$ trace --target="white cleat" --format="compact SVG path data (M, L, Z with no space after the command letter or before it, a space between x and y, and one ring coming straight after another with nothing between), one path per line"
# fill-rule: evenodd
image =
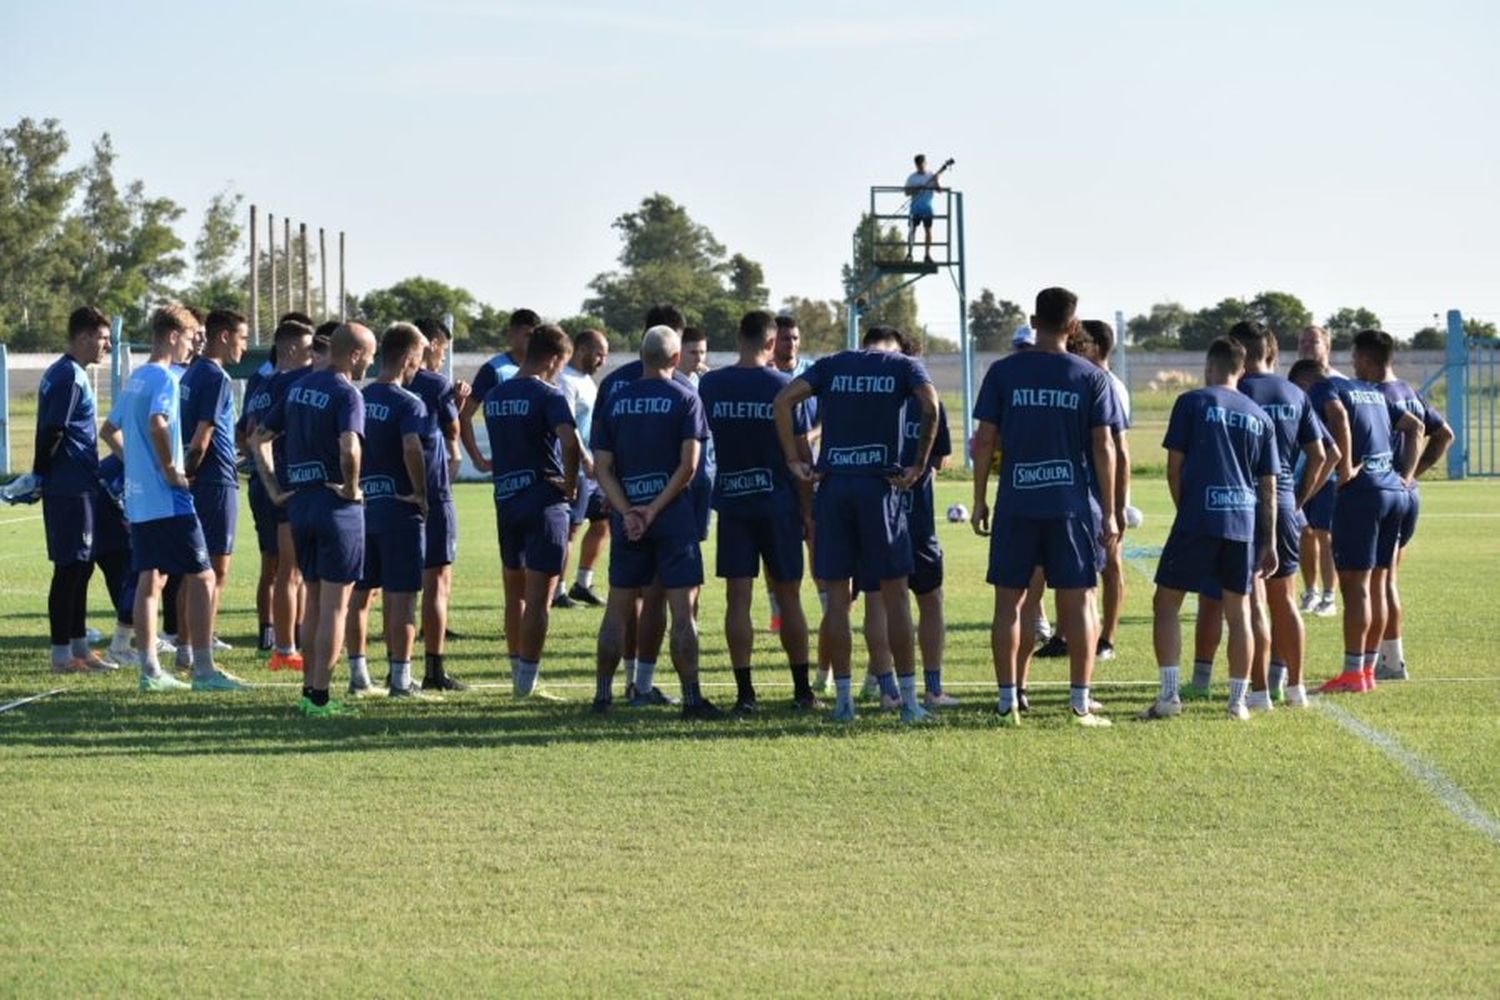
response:
M1273 711L1274 707L1270 696L1269 691L1252 691L1247 695L1246 706L1251 713L1267 713Z
M134 668L138 666L138 662L135 650L128 642L122 645L112 642L107 650L107 658L123 667L129 667Z
M216 634L213 638L212 648L214 652L232 651L234 647L220 638Z
M1311 613L1315 612L1320 601L1319 596L1315 591L1308 590L1302 593L1299 603L1299 610L1304 613Z
M899 695L894 696L888 695L881 695L880 700L880 710L884 712L900 711L903 707L903 702Z
M1099 727L1108 727L1113 724L1109 719L1091 712L1081 715L1070 710L1073 723L1080 726L1092 728Z
M171 655L175 655L177 648L175 644L162 635L158 635L156 644L158 657Z
M947 692L933 693L929 692L924 695L923 706L929 709L936 709L957 707L960 703L959 699Z
M1174 697L1169 700L1157 699L1146 709L1137 714L1138 721L1153 721L1169 719L1180 715L1182 711L1182 703L1180 698Z
M1287 688L1284 704L1286 708L1294 709L1307 708L1309 704L1308 696L1304 685L1295 685Z
M1248 721L1251 717L1250 712L1246 704L1242 702L1229 704L1227 712L1229 718L1233 721Z
M1318 617L1333 617L1338 614L1338 610L1336 600L1332 597L1320 600L1316 608L1315 613Z

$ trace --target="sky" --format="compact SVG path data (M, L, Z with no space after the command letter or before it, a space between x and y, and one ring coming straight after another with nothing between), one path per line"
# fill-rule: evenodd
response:
M362 292L417 273L459 285L503 309L526 305L554 318L579 312L590 278L614 266L619 243L609 223L655 190L673 196L729 248L762 262L772 296L836 297L853 227L874 185L900 184L916 151L958 162L946 179L965 196L968 288L1026 303L1047 284L1073 287L1086 315L1133 314L1169 298L1193 308L1271 288L1296 293L1321 317L1344 305L1370 307L1401 335L1451 308L1500 320L1500 5L1486 0L1235 2L828 2L481 2L477 0L320 0L194 3L8 0L0 6L0 120L60 118L82 160L93 137L109 131L119 154L116 171L188 206L183 235L190 240L210 196L229 186L266 211L349 234L349 287ZM956 333L959 297L941 274L917 284L922 319L935 334Z

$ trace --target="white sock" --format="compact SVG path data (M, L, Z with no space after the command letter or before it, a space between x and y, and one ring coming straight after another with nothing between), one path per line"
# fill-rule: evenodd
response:
M1179 667L1175 665L1159 667L1160 689L1158 700L1162 702L1169 702L1179 697Z
M176 650L175 659L176 663L179 668L191 668L194 663L194 653L192 649L185 645L179 645Z
M637 659L624 659L624 665L625 681L627 686L634 684L637 671Z
M368 684L367 656L363 654L350 654L349 659L351 682L363 681Z
M71 644L63 644L51 646L52 654L52 663L55 665L67 665L72 659Z
M121 648L129 648L133 641L134 635L134 627L117 623L113 639L111 645Z
M1229 678L1229 707L1245 703L1248 691L1249 683L1248 678Z
M1294 706L1306 706L1308 699L1305 685L1299 684L1297 685L1289 685L1286 691L1285 700L1287 705Z
M575 581L576 585L584 589L591 588L594 575L594 570L591 568L584 568L580 567L577 572L576 580Z
M771 617L775 619L780 619L781 613L779 602L774 591L768 590L767 594L769 601Z
M156 649L152 649L141 651L139 656L141 677L157 677L162 673Z
M1355 672L1362 672L1363 668L1363 655L1360 653L1350 653L1346 651L1344 656L1343 669L1344 673Z
M1322 593L1322 600L1325 602L1332 602L1335 596L1333 590L1324 590Z
M1401 637L1382 641L1381 646L1381 654L1386 665L1392 669L1399 669L1404 663L1403 641Z
M398 660L390 659L388 663L390 671L390 688L395 689L405 689L411 686L410 670L411 666L410 660ZM351 656L351 671L353 658ZM359 657L363 661L365 657Z
M917 709L916 679L915 674L898 675L897 680L903 706L908 709Z
M636 664L635 682L637 691L642 694L649 693L654 685L654 678L655 662L637 659Z

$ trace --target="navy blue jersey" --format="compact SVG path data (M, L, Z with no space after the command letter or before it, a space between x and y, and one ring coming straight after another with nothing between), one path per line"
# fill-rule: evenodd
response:
M717 460L712 499L714 509L750 518L795 510L798 500L775 429L773 403L777 394L791 382L791 377L772 368L732 366L704 373L698 387L704 414L713 437ZM793 416L794 433L806 435L805 415L799 406Z
M984 377L972 417L998 427L1001 463L995 510L1010 516L1044 519L1089 517L1093 483L1092 430L1097 427L1123 427L1123 422L1108 375L1092 363L1073 355L1032 350L1013 354L994 362Z
M458 408L452 383L443 375L422 368L415 375L407 388L422 400L426 410L425 426L422 433L424 460L427 472L427 485L429 500L445 500L451 496L445 428L455 427L458 421Z
M360 476L361 489L365 498L366 531L373 533L420 521L420 510L415 504L395 498L413 495L414 488L405 464L404 435L411 434L421 436L427 424L427 410L421 399L407 389L395 384L377 381L366 385L362 392L364 423Z
M612 453L614 472L632 506L644 506L655 500L663 491L680 463L682 442L690 440L704 441L709 436L701 402L694 390L676 379L638 378L618 388L596 413L592 430L591 449ZM684 488L654 520L649 533L656 538L695 534L697 530L690 492Z
M268 409L262 426L282 436L285 458L277 462L278 475L284 488L295 490L322 489L324 483L343 484L340 445L340 436L348 431L364 436L364 405L360 393L347 378L328 370L314 371L303 369L287 380L283 402Z
M1399 379L1378 383L1378 388L1389 401L1404 411L1412 414L1422 421L1425 434L1432 435L1447 423L1441 413L1418 394L1410 384ZM1401 467L1408 434L1400 430L1393 430L1392 462L1395 469Z
M94 534L95 553L108 553L130 550L129 529L124 510L125 472L123 460L112 454L107 454L99 463L99 481L102 489L98 495L95 507Z
M1277 458L1272 421L1250 397L1222 386L1210 386L1181 394L1174 405L1162 447L1182 453L1180 503L1173 526L1193 535L1244 541L1254 541L1259 478L1277 473Z
M550 480L563 478L564 469L557 427L577 427L572 408L561 389L539 378L529 377L512 378L493 387L483 400L482 410L491 445L492 477L495 498L502 516L513 511L532 511L564 501L563 495Z
M247 381L238 424L239 430L248 436L256 429L262 416L271 403L271 386L276 373L274 371L264 374L257 370Z
M1322 439L1325 432L1309 398L1301 389L1282 376L1272 373L1245 374L1238 382L1239 391L1256 402L1272 421L1277 462L1277 502L1284 507L1295 506L1298 460L1307 445Z
M643 363L637 358L622 365L603 379L599 384L598 399L601 403L607 403L618 392L626 386L641 378L643 371ZM696 387L688 376L674 368L672 375L672 380L696 394Z
M931 381L921 362L896 352L880 350L847 350L820 359L799 377L810 385L818 401L822 432L818 468L828 475L888 476L899 472L903 446L905 404L916 388Z
M1348 415L1352 453L1349 459L1360 468L1353 481L1340 487L1344 491L1404 490L1404 486L1394 464L1394 427L1405 411L1401 406L1389 399L1381 389L1367 382L1333 377L1312 386L1312 401L1320 414L1327 402L1336 398L1342 403Z
M61 437L46 467L42 491L47 496L80 496L93 493L97 489L98 474L97 404L92 387L83 368L70 356L64 355L45 370L39 386L37 431L39 446L44 432L61 431Z
M507 350L494 356L484 363L476 373L472 385L472 398L483 401L491 390L497 385L514 377L519 370L519 364Z
M900 463L904 468L916 462L916 450L920 440L920 410L915 404L909 402L903 416L903 434ZM942 459L952 454L952 445L945 407L939 400L937 418L936 434L929 456L929 469L936 469L940 467Z
M213 425L214 429L209 448L200 461L194 477L196 483L237 486L237 453L234 438L235 416L232 380L220 364L205 357L197 360L187 368L181 379L180 396L183 441L185 447L190 444L199 424L206 421Z
M288 392L294 384L314 371L310 365L276 373L269 380L265 390L267 398L257 417L258 426L281 432L285 431L285 406ZM277 482L282 490L290 489L287 473L286 450L286 437L284 432L271 443Z

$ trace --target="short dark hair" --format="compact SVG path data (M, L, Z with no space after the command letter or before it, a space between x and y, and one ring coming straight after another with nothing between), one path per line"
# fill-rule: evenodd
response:
M233 332L241 325L246 324L246 318L238 312L226 309L217 309L208 313L205 323L206 337L212 338L225 331Z
M1037 295L1035 302L1035 325L1041 329L1053 333L1061 332L1075 317L1078 300L1076 294L1065 288L1055 286L1042 289Z
M421 345L423 335L416 325L405 322L396 322L387 327L382 335L379 346L379 354L382 365L399 361Z
M1394 352L1394 339L1390 334L1378 329L1366 329L1358 332L1353 339L1353 349L1368 356L1376 363L1384 366L1389 364Z
M780 313L775 316L775 323L778 331L795 328L799 326L795 315L787 313Z
M926 159L925 154L919 153L914 155L914 164L920 168Z
M1092 342L1100 360L1106 360L1112 352L1114 345L1114 328L1107 322L1095 319L1082 320L1081 325L1084 332Z
M1247 319L1236 322L1229 330L1227 336L1242 346L1247 361L1260 362L1264 361L1267 355L1267 342L1269 334L1269 328L1259 321Z
M1287 376L1290 381L1300 384L1304 379L1310 384L1327 378L1329 373L1327 365L1317 359L1309 358L1298 359L1291 367Z
M575 354L588 343L600 342L608 347L608 336L601 330L592 327L582 329L574 336L573 341Z
M296 322L311 328L315 327L315 320L308 314L298 311L290 311L283 314L278 320L278 327L281 323L290 322Z
M527 341L526 356L528 363L547 360L568 355L572 350L572 343L567 334L561 327L551 324L543 324L535 327L531 332Z
M415 325L429 341L440 339L451 339L451 333L446 325L440 320L429 317L424 317L416 320Z
M900 331L896 327L881 325L873 325L867 331L862 340L862 346L868 347L881 343L895 343L899 348L904 345L905 339Z
M319 325L315 328L311 346L314 352L321 355L329 352L335 332L343 325L340 321L329 320Z
M289 320L283 319L276 328L273 334L273 342L277 347L289 346L292 341L306 337L310 338L315 334L310 324L306 324L296 320Z
M536 312L528 308L519 308L511 312L508 323L509 329L517 329L523 327L530 327L534 328L541 324L541 318Z
M740 341L752 343L763 343L767 331L774 327L779 327L779 320L766 310L753 310L744 314L740 322L738 330Z
M186 305L185 307L199 325L204 327L207 315L203 309L195 305Z
M1219 337L1210 344L1206 355L1208 363L1226 373L1233 373L1244 369L1246 355L1245 348L1239 341L1226 337Z
M681 337L681 342L685 345L691 342L706 342L707 338L706 332L702 328L694 326L687 326L682 330Z
M109 317L96 307L90 305L77 308L69 315L67 330L69 340L82 334L92 334L100 327L111 327L111 321Z
M683 313L673 305L665 303L661 303L651 306L648 310L645 317L645 329L660 325L667 326L680 333L684 332L686 323Z

